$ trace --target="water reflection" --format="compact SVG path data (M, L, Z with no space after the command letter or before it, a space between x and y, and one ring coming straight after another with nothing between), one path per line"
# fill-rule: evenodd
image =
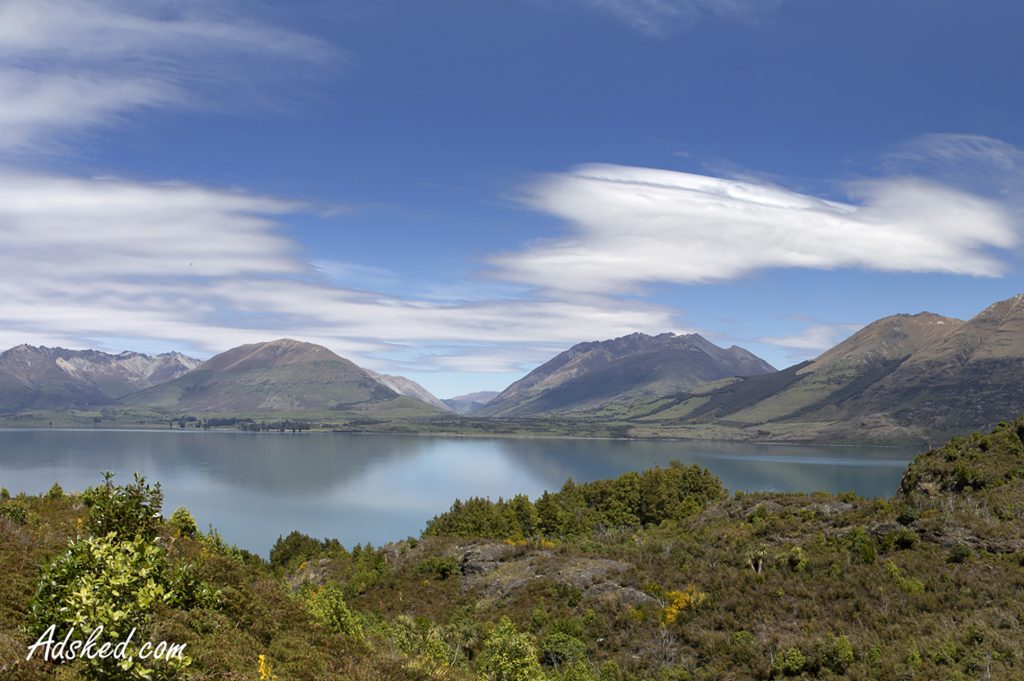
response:
M72 491L98 483L100 471L109 469L125 480L136 470L165 486L167 513L179 505L188 505L201 525L214 524L227 540L263 554L278 536L297 528L309 534L338 537L347 545L364 542L379 543L418 534L427 519L447 508L455 497L532 495L560 487L567 477L583 482L666 464L673 459L708 467L729 489L795 491L854 491L867 496L889 496L896 488L903 470L916 451L907 448L823 447L729 443L700 443L532 439L437 438L407 436L169 431L37 430L0 430L0 483L12 491L43 492L55 481Z

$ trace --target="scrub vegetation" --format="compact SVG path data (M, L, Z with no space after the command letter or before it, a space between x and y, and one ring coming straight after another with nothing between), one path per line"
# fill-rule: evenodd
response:
M460 500L428 523L422 535L380 547L352 546L295 532L278 540L266 560L226 544L215 531L201 533L185 508L163 521L160 490L141 479L120 486L108 477L83 494L66 494L58 487L39 497L0 495L0 677L16 679L436 679L504 681L664 681L728 679L1021 679L1024 673L1024 419L947 443L913 461L892 499L864 499L852 494L729 494L713 476L700 468L677 465L590 483L572 483L538 498ZM100 621L137 626L147 640L188 644L181 663L110 668L79 661L61 665L23 658L45 624Z

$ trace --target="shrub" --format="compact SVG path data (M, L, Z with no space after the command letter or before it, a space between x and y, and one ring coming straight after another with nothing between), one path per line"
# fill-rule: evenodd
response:
M13 500L9 500L0 501L0 517L8 519L16 523L21 524L27 523L28 517L27 509L19 503Z
M453 575L459 574L461 570L459 562L454 556L433 556L423 560L416 565L413 572L418 576L428 576L438 580L444 580Z
M914 548L920 541L919 536L913 531L907 528L901 528L887 533L884 539L884 543L887 547L891 547L900 550L905 550Z
M794 647L790 647L775 658L773 669L774 675L795 676L802 673L807 663L806 658L798 648Z
M668 591L665 595L666 603L662 612L662 618L665 624L674 624L685 611L696 609L706 601L707 597L706 593L698 590L695 585L690 584L682 591Z
M138 535L124 540L114 531L105 536L75 540L70 543L68 550L51 561L41 571L36 594L30 605L29 614L30 631L39 637L52 625L56 625L56 637L62 637L71 627L85 637L101 624L104 628L100 643L109 641L113 645L125 640L133 628L145 631L158 605L185 606L215 604L215 598L196 580L182 578L171 569L162 549ZM149 679L157 668L167 675L189 663L187 658L162 662L137 659L125 670L115 658L86 660L84 675L87 679L107 680L124 679ZM128 656L136 654L142 639L137 633L128 649Z
M833 635L826 645L822 655L822 666L842 675L853 663L855 658L852 644L844 634L837 637Z
M364 635L360 619L347 607L342 590L336 585L328 584L320 588L308 591L305 598L306 609L310 616L336 632L358 639L362 639Z
M488 681L544 681L545 676L538 661L537 651L528 634L520 633L506 616L502 618L483 642L482 662L479 668L482 678Z
M858 562L867 564L874 563L877 555L875 542L861 527L857 527L846 536L847 545L851 558Z
M118 486L113 483L114 474L108 471L103 474L103 483L99 486L87 489L82 496L83 502L89 508L87 527L91 534L102 537L110 533L114 533L125 539L137 535L149 540L155 538L162 520L161 511L163 496L159 483L152 486L146 484L145 478L135 472L133 484Z
M925 592L925 585L920 579L911 577L905 577L899 567L891 561L887 561L885 566L886 571L896 584L900 591L909 594L921 594Z
M55 482L45 495L45 498L50 499L61 499L64 495L64 491L59 483Z
M794 546L789 552L786 558L787 563L790 569L795 572L800 572L806 570L807 560L800 546Z
M317 539L298 531L294 531L285 537L279 537L269 552L270 564L274 567L288 570L297 567L300 563L314 558L325 557L342 557L348 554L337 539Z
M550 666L557 667L586 659L586 644L578 638L562 632L553 632L543 638L540 645L540 658L543 663Z
M966 544L956 544L951 548L948 559L948 562L958 564L966 562L971 557L971 550Z
M185 506L181 506L172 513L167 522L170 528L182 537L194 538L198 533L198 527L193 516Z

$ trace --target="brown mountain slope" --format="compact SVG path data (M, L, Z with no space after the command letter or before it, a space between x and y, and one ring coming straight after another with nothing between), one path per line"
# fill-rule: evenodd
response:
M317 410L362 406L399 398L398 393L383 385L361 368L321 346L288 339L240 346L213 357L199 368L177 379L126 397L118 402L124 406L144 406L164 408L180 411L232 413Z
M963 321L925 312L916 315L900 314L883 318L870 324L793 373L793 382L765 399L750 405L735 403L724 405L715 414L737 422L756 423L794 417L835 404L859 392L894 371L907 359L945 337L962 325Z
M678 335L667 333L656 336L637 333L610 340L581 343L560 354L510 386L474 414L481 416L516 416L581 412L616 402L628 402L643 398L675 393L711 381L731 376L747 376L775 372L772 367L746 350L734 346L724 350L696 334Z
M843 407L852 415L889 414L898 423L923 429L938 436L979 429L1012 418L1024 410L1024 294L996 303L968 321L914 353L894 371L853 398Z

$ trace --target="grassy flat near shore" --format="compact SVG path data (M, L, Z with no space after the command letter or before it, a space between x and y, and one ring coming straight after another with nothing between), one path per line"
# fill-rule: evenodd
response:
M41 581L39 568L64 555L88 563L80 547L66 554L69 538L104 535L114 556L133 534L161 549L152 555L169 596L152 604L116 603L127 619L140 622L148 639L188 643L190 666L177 672L157 667L154 678L235 679L434 679L656 681L719 679L1024 679L1024 419L927 451L910 464L897 494L889 500L818 494L728 494L713 476L695 467L676 466L562 489L536 500L463 500L433 520L421 536L380 547L347 547L295 533L275 544L269 563L196 530L185 513L141 529L137 505L159 501L144 484L99 487L99 492L4 498L0 507L0 677L16 679L138 678L136 671L98 671L80 662L61 667L23 660L40 609L38 593L74 600L83 583L60 583L52 566ZM100 560L91 574L108 575L116 568Z
M234 429L255 426L268 430L291 430L284 423L301 424L302 429L314 432L347 432L460 436L614 438L793 443L798 444L864 444L924 446L927 439L923 433L881 423L867 432L857 428L842 428L834 422L777 423L762 428L717 422L701 423L678 423L551 416L533 417L479 417L429 412L406 397L393 403L364 410L184 414L142 408L93 410L79 409L38 410L0 416L0 428L46 428L203 429Z

